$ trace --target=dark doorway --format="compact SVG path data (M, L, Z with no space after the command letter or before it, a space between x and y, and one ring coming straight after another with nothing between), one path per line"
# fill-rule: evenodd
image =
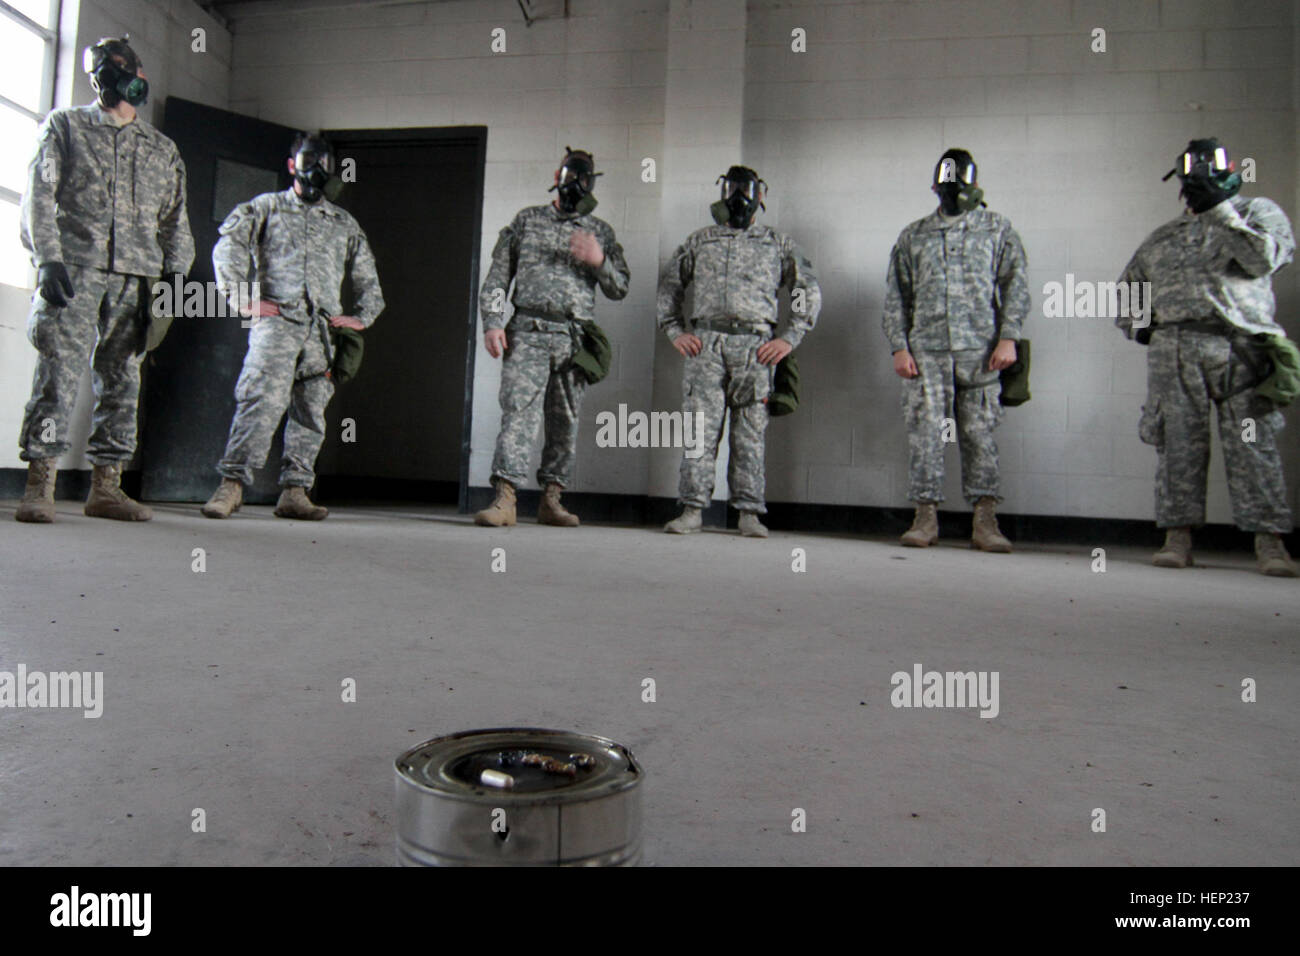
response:
M238 317L218 317L204 310L204 315L176 318L162 344L146 358L141 407L141 496L154 501L205 501L221 479L215 468L223 452L235 406L234 389L247 347L247 330ZM289 187L285 160L296 130L174 97L167 97L162 130L175 142L186 166L188 212L197 252L189 279L206 284L214 280L211 254L221 223L234 206L260 193ZM245 498L253 502L273 501L278 492L278 468L260 473ZM280 443L278 435L271 460L279 463Z
M477 313L476 302L486 129L480 126L439 129L327 131L340 159L352 159L356 173L337 201L358 219L372 246L387 305L376 325L365 333L365 359L357 380L339 387L328 411L328 436L318 463L317 496L326 499L377 499L456 503L467 510L470 406ZM176 319L164 343L148 357L141 416L142 496L150 500L203 502L212 492L234 409L234 387L247 349L247 330L238 318L204 316ZM237 203L290 184L285 164L294 129L171 97L165 107L163 130L175 141L187 165L189 211L197 254L190 280L212 282L211 253L220 223ZM275 443L246 498L251 504L275 501L282 435L278 430Z
M318 496L326 500L409 500L466 505L469 435L486 128L480 127L324 131L335 148L346 181L350 163L356 180L347 182L337 202L356 217L374 250L386 304L385 312L365 335L365 360L356 381L339 387L328 413L327 438L318 463Z

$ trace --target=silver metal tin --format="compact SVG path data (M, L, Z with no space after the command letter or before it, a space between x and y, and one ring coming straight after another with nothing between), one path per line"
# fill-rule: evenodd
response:
M644 772L628 749L608 739L585 734L533 728L502 728L463 732L427 741L401 755L395 762L398 863L409 866L529 865L536 866L626 866L638 863L641 846L641 782ZM555 772L536 768L531 753L568 765ZM483 769L493 770L487 779L500 781L499 773L511 777L509 786L492 786L481 782Z

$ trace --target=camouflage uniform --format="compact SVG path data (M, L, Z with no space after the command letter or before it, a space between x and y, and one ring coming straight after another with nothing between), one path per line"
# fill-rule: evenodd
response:
M1030 305L1024 248L1009 219L982 207L950 220L938 211L905 227L891 253L883 325L891 351L910 350L920 374L903 382L902 406L909 437L909 499L918 503L943 501L944 467L943 418L954 418L961 452L963 494L971 504L984 497L999 499L999 463L993 432L1001 420L1000 373L987 369L991 352L999 339L1019 340Z
M194 258L194 246L185 209L185 167L173 142L140 117L120 127L98 104L52 111L42 125L21 208L21 239L36 266L62 261L75 291L67 306L55 307L37 293L28 322L28 338L40 353L19 439L21 460L57 458L69 450L68 425L84 367L92 365L95 400L87 457L98 466L129 460L135 450L140 371L148 328L152 284L165 274L186 273Z
M565 214L551 204L524 208L499 235L480 297L485 330L506 329L507 341L499 393L502 418L491 474L518 486L525 482L529 453L539 427L544 421L545 443L537 480L540 485L569 486L575 457L580 403L586 381L570 362L579 349L579 322L593 320L596 285L613 301L626 297L630 274L622 249L610 224L591 215ZM590 232L599 242L606 258L598 269L572 258L569 241L576 230ZM504 302L512 280L514 313L507 325Z
M704 347L698 355L686 358L683 376L683 412L692 422L697 411L703 413L702 455L694 459L683 456L678 493L683 507L706 508L713 495L717 449L730 409L730 452L728 474L731 503L737 510L765 514L765 431L768 421L766 402L772 387L773 367L758 363L757 348L772 338L778 317L778 293L783 286L792 292L792 312L789 326L780 337L795 348L815 325L821 306L821 293L812 265L792 239L762 224L742 229L717 224L694 232L673 254L660 275L657 306L659 327L673 340L688 330L682 312L686 286L694 286L691 322Z
M1247 337L1251 333L1285 334L1275 322L1271 275L1291 261L1296 243L1286 214L1272 200L1237 196L1198 215L1188 213L1158 228L1144 241L1120 277L1122 282L1151 282L1152 330L1148 355L1148 394L1139 425L1140 438L1158 449L1155 497L1156 523L1161 529L1203 525L1209 453L1210 402L1215 404L1235 522L1245 531L1287 533L1293 527L1276 436L1284 424L1280 410L1246 384L1258 382L1250 364L1259 364L1259 351ZM1255 421L1254 441L1243 441L1244 418ZM1115 323L1132 338L1132 317L1120 317ZM1218 323L1222 331L1216 334L1206 323Z
M342 314L341 286L349 272L356 302L351 314L369 328L385 307L375 262L364 232L349 213L324 199L307 204L291 188L277 193L266 193L236 207L219 228L221 236L213 251L214 269L221 292L236 302L237 284L246 280L251 260L262 299L278 304L280 315L252 319L248 348L235 393L237 406L224 456L217 469L224 476L248 484L253 481L253 468L264 464L281 418L288 409L280 485L310 487L315 481L314 465L324 438L325 410L334 388L327 372L334 356L327 318Z

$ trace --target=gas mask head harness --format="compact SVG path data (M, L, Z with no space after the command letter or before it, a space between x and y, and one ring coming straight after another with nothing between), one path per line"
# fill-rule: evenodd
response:
M566 214L586 215L596 208L597 201L593 194L596 177L603 174L595 171L594 157L589 152L582 150L575 151L566 145L566 153L561 165L557 181L548 191L557 191L559 207Z
M103 37L94 45L86 48L83 54L83 67L97 96L99 103L106 109L112 109L124 101L133 107L138 107L146 103L149 87L148 80L138 75L143 64L129 45L129 34L119 38Z
M734 165L716 181L721 184L719 200L710 205L710 211L715 221L720 225L727 225L733 228L744 229L750 225L758 209L766 210L763 201L767 185L752 168Z
M932 189L938 195L942 211L949 216L960 215L983 205L983 192L977 184L977 167L970 153L966 150L953 148L944 152L934 169Z
M301 198L308 203L316 203L324 196L332 201L337 198L343 183L334 173L334 158L332 149L327 141L320 137L308 134L299 134L292 147L292 157L294 164L293 178L299 185Z
M1161 180L1166 181L1177 174L1182 184L1180 194L1194 213L1201 213L1236 195L1241 190L1242 182L1240 174L1236 172L1235 162L1229 160L1226 149L1215 138L1191 140L1187 148L1179 158L1175 166Z

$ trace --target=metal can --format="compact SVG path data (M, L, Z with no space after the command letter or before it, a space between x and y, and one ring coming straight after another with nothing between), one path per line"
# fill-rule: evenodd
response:
M639 861L641 845L640 782L644 772L628 749L606 738L572 732L530 728L500 728L463 732L426 741L396 758L395 775L398 862L410 866L526 865L535 866L631 866Z

